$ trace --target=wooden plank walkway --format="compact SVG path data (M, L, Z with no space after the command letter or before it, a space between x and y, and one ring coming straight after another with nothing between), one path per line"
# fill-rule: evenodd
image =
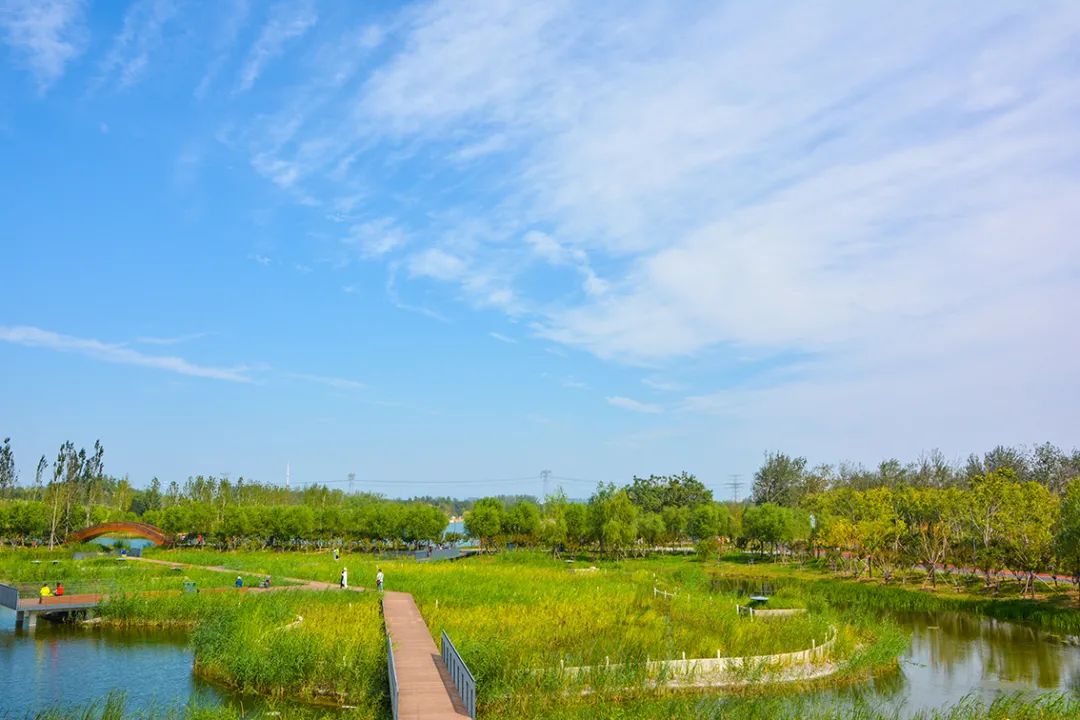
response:
M391 637L398 680L398 720L449 720L469 717L424 621L411 594L389 591L384 593L383 609L387 632Z

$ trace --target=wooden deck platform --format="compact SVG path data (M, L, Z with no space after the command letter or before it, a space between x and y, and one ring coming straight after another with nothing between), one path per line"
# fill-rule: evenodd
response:
M387 632L391 638L398 679L398 720L445 720L470 718L463 704L412 596L408 593L386 592L383 598L383 609Z

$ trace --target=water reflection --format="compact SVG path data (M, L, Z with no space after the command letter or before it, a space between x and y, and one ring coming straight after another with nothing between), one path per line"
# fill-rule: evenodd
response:
M120 690L125 693L129 708L165 707L185 704L192 698L217 703L223 698L220 692L194 678L191 669L191 655L184 635L160 631L122 631L53 624L42 620L33 631L13 631L13 613L7 612L0 621L0 716L22 716L54 705L73 706L101 700L109 691Z

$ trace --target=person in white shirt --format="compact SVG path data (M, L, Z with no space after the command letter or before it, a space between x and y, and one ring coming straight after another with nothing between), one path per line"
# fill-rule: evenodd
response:
M379 591L383 591L384 575L381 569L378 569L376 577L376 584Z
M347 568L343 568L341 572L340 581L340 587L343 589L347 589L348 585L347 584L348 581Z

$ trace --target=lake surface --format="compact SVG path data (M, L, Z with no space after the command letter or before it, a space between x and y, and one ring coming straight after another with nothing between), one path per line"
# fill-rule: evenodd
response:
M128 708L168 707L186 704L191 698L217 704L227 698L223 693L196 678L192 671L192 656L184 634L164 631L125 631L56 624L42 620L33 631L14 632L14 612L0 608L0 717L22 717L57 705L68 707L100 701L112 690L124 690Z
M957 703L969 696L989 701L1000 695L1020 691L1080 693L1080 647L1058 644L1042 632L1020 625L954 612L894 614L894 619L911 634L911 644L902 657L898 671L868 684L825 695L832 698L862 698L890 708L901 708L904 715Z
M13 632L13 612L0 610L0 716L18 717L56 705L76 705L102 699L111 690L125 690L129 709L181 705L193 697L204 702L235 702L237 698L194 677L191 654L183 634L154 631L123 631L55 625L42 620L33 632ZM1039 631L1017 625L959 613L899 614L893 617L912 634L911 643L896 673L844 690L814 692L805 698L816 705L838 706L861 700L882 707L899 709L907 717L921 710L957 703L968 695L991 701L997 695L1019 691L1080 693L1080 647L1055 644Z

